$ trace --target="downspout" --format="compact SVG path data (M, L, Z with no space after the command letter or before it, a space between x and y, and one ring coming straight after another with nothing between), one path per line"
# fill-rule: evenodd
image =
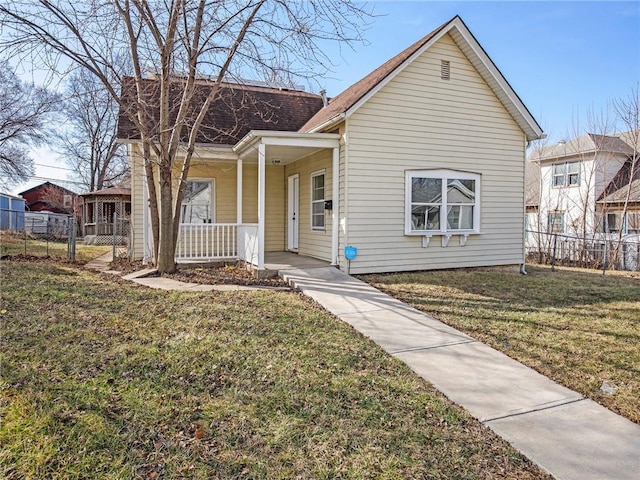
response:
M526 240L527 236L526 227L526 217L527 213L526 208L526 191L527 185L525 175L526 174L527 150L532 142L528 141L526 133L524 133L524 145L525 147L523 153L524 157L523 170L523 215L524 213L522 226L523 230L523 261L521 265L519 270L520 274L527 275L526 267L525 263L526 259Z

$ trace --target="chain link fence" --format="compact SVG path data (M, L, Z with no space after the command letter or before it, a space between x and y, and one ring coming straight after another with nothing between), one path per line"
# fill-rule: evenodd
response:
M9 220L1 225L2 236L0 243L0 254L5 255L17 255L43 257L47 256L60 257L65 257L75 261L75 249L77 238L77 218L72 215L43 212L6 211L1 212L4 218Z
M583 238L561 234L526 230L526 245L527 261L535 263L570 266L605 270L609 269L633 271L640 271L640 235L627 235L621 239L614 234L610 235L601 234L590 238Z

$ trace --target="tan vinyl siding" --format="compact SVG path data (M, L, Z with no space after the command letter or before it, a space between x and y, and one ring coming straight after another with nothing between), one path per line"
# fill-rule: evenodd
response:
M139 156L137 147L134 145L129 145L129 158L131 170L131 224L132 228L131 249L131 256L132 260L141 260L144 254L143 243L144 215L143 211L144 205L143 197L144 195L144 176L143 159Z
M237 178L237 172L236 163L211 162L193 166L190 171L189 178L215 178L216 223L236 223L237 215L237 196L236 192ZM284 251L284 228L285 217L284 206L284 167L267 165L266 170L265 242L265 251ZM243 168L243 223L257 223L258 202L257 191L257 164L244 163Z
M351 264L351 273L358 273L448 268L472 266L517 264L523 261L524 173L524 134L497 98L449 36L445 36L409 65L348 118L347 156L348 184L344 186L348 211L347 241L358 248L358 256ZM466 246L460 246L459 236L453 236L446 248L441 247L441 236L432 236L428 249L422 247L423 237L404 235L405 203L405 170L446 169L474 172L481 175L480 199L481 233L469 235ZM441 59L450 61L451 80L440 79Z
M332 200L332 150L326 150L301 159L291 164L286 167L284 182L290 175L299 174L299 233L298 250L299 254L317 258L322 260L331 261L331 213L325 210L325 229L321 231L311 229L311 175L316 172L324 170L325 176L325 200Z
M237 223L237 167L235 162L219 161L199 157L191 166L188 179L214 180L215 198L215 223ZM284 166L266 166L266 197L265 251L283 251L285 247L285 203ZM134 153L136 148L132 148L132 213L133 235L132 251L134 259L141 259L143 255L143 205L143 181L144 177L142 159ZM257 164L244 163L243 168L243 223L257 223L258 200L257 195Z

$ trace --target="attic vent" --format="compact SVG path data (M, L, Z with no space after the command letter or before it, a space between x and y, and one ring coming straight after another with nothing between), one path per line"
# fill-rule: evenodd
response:
M449 80L450 78L450 62L446 60L441 60L441 79L445 80Z

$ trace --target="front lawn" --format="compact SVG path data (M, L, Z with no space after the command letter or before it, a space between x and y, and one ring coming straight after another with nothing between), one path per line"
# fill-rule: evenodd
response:
M561 268L554 272L548 267L528 267L528 275L492 270L462 270L362 276L363 280L399 299L488 344L545 375L640 424L640 274L608 272L606 276L597 271Z
M154 291L70 266L43 262L32 262L2 261L2 302L0 312L2 324L0 426L0 477L10 479L138 478L151 479L304 479L363 478L388 479L422 478L439 479L549 478L507 444L416 376L409 368L299 294L268 291L193 293Z
M68 244L67 239L49 240L19 233L4 231L0 231L0 257L5 255L25 257L29 258L34 257L49 257L59 259L67 259ZM75 259L77 263L85 263L99 256L112 250L114 247L107 245L87 245L80 241L76 241L76 254Z

